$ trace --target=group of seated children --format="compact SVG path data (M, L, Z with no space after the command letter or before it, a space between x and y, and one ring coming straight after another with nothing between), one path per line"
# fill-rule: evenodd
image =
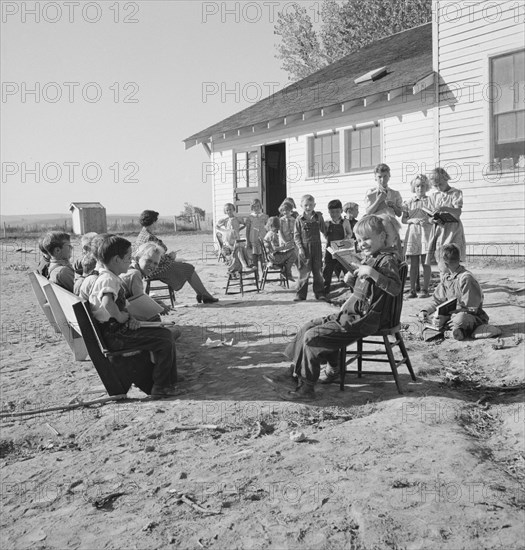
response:
M154 360L152 398L176 396L181 392L175 386L177 379L175 340L181 332L158 326L143 327L138 320L130 316L126 308L127 298L143 293L142 278L155 269L160 259L160 252L155 244L147 243L135 252L133 265L131 243L127 240L118 236L109 234L97 235L86 235L83 241L83 256L76 265L84 272L79 276L75 285L75 271L70 262L72 247L69 234L60 232L48 232L41 240L41 246L49 257L49 265L39 265L39 273L48 273L49 280L72 292L75 287L79 296L89 301L94 318L99 325L106 344L111 351L117 351L128 348L145 350L153 353ZM92 272L88 274L88 265L93 267Z
M344 209L340 200L331 200L328 205L330 220L325 222L321 213L314 211L315 201L311 195L304 195L300 203L304 213L300 216L295 210L295 203L292 198L286 198L279 208L279 216L268 217L262 210L262 204L258 198L251 202L251 214L245 219L236 216L234 204L228 203L224 206L224 213L228 216L218 221L216 227L222 234L221 250L230 272L258 269L259 264L264 268L262 247L265 247L267 255L273 266L282 267L289 281L295 281L292 272L292 266L296 263L299 273L296 301L306 300L309 274L313 274L313 288L316 299L324 300L330 291L333 272L338 276L346 271L338 261L326 250L323 263L321 240L322 233L328 247L334 241L346 240L350 244L353 238L352 227L357 223L358 205L350 202L345 204ZM246 227L246 239L241 239L240 231ZM343 218L343 210L347 216Z

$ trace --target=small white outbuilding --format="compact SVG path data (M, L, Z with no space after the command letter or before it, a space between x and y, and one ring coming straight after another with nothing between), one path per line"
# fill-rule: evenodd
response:
M107 231L106 209L99 202L72 202L69 209L72 216L72 221L73 233L80 235L90 232L102 233L106 233Z

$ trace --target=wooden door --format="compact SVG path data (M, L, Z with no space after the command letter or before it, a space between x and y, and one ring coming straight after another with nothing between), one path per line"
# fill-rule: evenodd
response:
M250 205L253 199L257 198L261 200L262 194L261 148L258 147L248 151L239 151L234 153L234 202L238 214L245 216L249 215L250 211Z

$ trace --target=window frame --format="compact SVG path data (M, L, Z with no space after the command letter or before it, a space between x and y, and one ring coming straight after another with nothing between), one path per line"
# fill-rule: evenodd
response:
M261 170L261 161L262 153L260 147L238 150L233 150L233 178L234 188L251 189L260 188L262 175ZM257 157L255 165L255 168L249 169L249 156L251 153L255 153ZM238 169L238 156L245 155L245 167L241 170ZM256 170L257 177L255 185L250 185L251 180L249 176L254 169ZM239 173L243 174L245 185L239 186Z
M355 126L345 129L343 133L344 137L344 142L343 146L344 150L344 165L345 173L353 173L368 172L373 169L379 163L383 157L383 150L382 127L381 123L370 122L370 124ZM373 149L374 149L372 133L370 136L370 152L371 164L366 166L352 167L351 164L351 155L352 151L351 147L352 141L351 137L353 133L358 132L360 133L367 130L373 130L377 128L379 154L377 158L377 162L374 162ZM360 146L359 151L361 152L364 148Z
M495 113L496 102L492 100L492 96L489 96L489 107L486 112L487 112L488 145L487 146L488 164L489 172L494 173L511 173L517 170L524 170L515 166L520 156L513 161L513 167L503 167L502 162L502 158L496 156L496 149L498 145L502 145L502 143L497 144L497 118L502 115L512 113L525 112L525 109L514 109ZM501 52L494 55L488 55L486 67L489 90L492 90L493 86L498 84L493 77L495 71L494 64L496 60L522 53L525 53L525 48L513 49ZM520 140L509 141L506 143L520 143ZM495 158L499 158L499 165L495 165ZM518 93L523 94L523 90L518 87ZM515 83L513 82L514 94L516 94ZM519 100L524 98L518 97L518 107L520 104ZM522 142L525 143L525 137Z
M307 137L307 180L315 180L326 179L342 173L341 164L341 133L339 130L318 133ZM337 171L323 172L312 170L312 167L315 167L314 156L315 158L314 149L315 140L328 138L327 137L331 138L331 144L332 148L330 152L330 157L333 159L328 162L333 163L334 150L333 146L334 142L337 143Z

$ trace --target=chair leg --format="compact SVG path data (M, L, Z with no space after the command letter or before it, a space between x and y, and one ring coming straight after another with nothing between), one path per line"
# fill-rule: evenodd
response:
M391 343L388 336L383 336L384 344L389 361L394 378L398 391L398 393L403 394L403 392L400 385L395 358L393 352Z
M362 361L363 343L361 338L357 342L357 354L358 374L358 378L362 378L362 371L363 359Z
M346 347L342 347L340 351L339 362L340 360L340 391L344 391L345 387L346 367Z
M241 270L240 272L239 270L239 281L241 293L242 298L244 295L243 276L242 271Z
M263 291L266 283L267 275L267 271L266 268L263 272L262 278L261 281L261 291Z
M401 334L399 333L395 333L396 338L399 343L399 347L413 381L417 380L410 360Z

